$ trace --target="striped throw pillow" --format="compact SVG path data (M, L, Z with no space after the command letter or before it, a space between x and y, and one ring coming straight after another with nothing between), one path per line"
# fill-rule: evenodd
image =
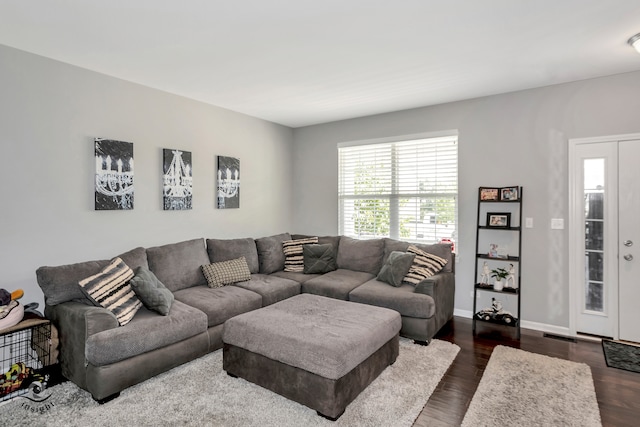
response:
M129 284L130 279L134 277L133 271L117 256L99 273L84 279L79 282L80 288L97 306L101 306L112 312L116 317L120 325L124 326L131 320L142 305Z
M404 282L416 285L423 280L436 274L442 270L447 263L447 260L426 252L420 249L414 245L410 245L406 252L415 254L415 257L409 271L403 280Z
M306 238L293 240L287 240L282 242L285 258L284 271L293 272L304 272L304 266L303 245L310 244L318 244L318 237L310 237Z
M225 285L251 280L251 274L245 257L241 257L236 259L208 264L201 266L201 268L206 279L209 287L213 288L222 287Z

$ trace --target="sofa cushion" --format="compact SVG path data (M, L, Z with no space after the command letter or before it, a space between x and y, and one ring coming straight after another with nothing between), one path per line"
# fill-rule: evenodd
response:
M234 285L254 292L262 296L262 306L266 306L299 294L301 289L300 283L292 280L271 275L255 274L251 276L250 280L236 283Z
M284 271L293 272L302 272L304 268L303 247L312 244L317 244L319 238L315 237L310 237L308 238L287 240L282 243L285 257Z
M172 304L174 300L174 296L157 278L151 271L141 265L137 268L135 276L131 279L129 283L140 300L146 308L157 312L163 315L168 315Z
M427 295L414 292L414 286L406 284L404 284L399 287L392 287L383 282L373 279L352 290L349 295L349 300L355 302L388 308L398 311L401 315L416 318L431 318L435 313L435 303L433 298Z
M207 251L209 258L212 263L245 257L247 264L251 273L254 274L259 272L259 262L257 249L255 240L251 238L240 238L227 240L219 239L206 239Z
M256 239L256 244L259 260L259 272L262 274L269 274L278 271L284 270L285 257L282 244L285 240L291 240L291 237L289 233L282 233L282 234Z
M279 271L271 274L270 276L279 277L296 281L298 283L303 283L316 277L320 277L320 274L307 274L299 272L291 272Z
M43 292L46 304L51 306L70 301L80 302L89 305L94 305L82 291L78 284L80 280L100 272L105 266L109 264L109 260L98 260L66 265L56 266L52 267L48 266L39 267L36 271L37 282Z
M149 248L147 250L147 256L150 270L153 271L157 278L172 292L193 286L204 285L207 283L205 278L201 270L201 266L210 263L205 247L203 238L186 241Z
M129 284L129 282L134 276L133 272L120 258L116 257L98 273L81 280L79 284L82 290L95 305L103 307L112 312L116 317L121 326L125 325L130 322L133 317L142 306L142 304Z
M147 258L146 249L142 247L138 247L117 256L124 261L126 265L130 267L135 273L138 267L143 267L148 269L148 262Z
M336 256L336 251L333 245L329 244L319 244L317 245L305 245L303 248L303 257L304 267L303 272L306 274L323 274L337 269L336 261L335 254Z
M340 241L340 236L318 236L318 244L330 244L335 248L336 252ZM296 234L292 234L291 237L293 239L299 239L311 237L315 237L314 236L308 235Z
M393 251L383 265L376 279L396 287L400 286L408 272L414 261L415 255L416 254L397 251Z
M184 289L174 292L176 300L183 302L204 312L207 316L209 327L220 325L233 316L262 307L262 297L258 294L236 286L226 286L219 288L212 288L204 285Z
M405 282L416 285L423 280L436 274L441 271L448 261L435 255L426 252L411 244L407 249L408 253L413 253L415 256L413 263L404 279Z
M384 253L384 240L380 239L364 240L353 239L349 237L343 236L340 240L337 255L337 267L340 269L345 269L369 273L373 275L377 275L381 267Z
M156 313L145 308L141 308L133 320L123 327L106 330L92 335L87 338L85 351L87 362L95 366L108 365L141 354L170 345L204 332L207 330L207 316L201 311L175 300L167 316L160 316Z
M358 286L375 277L374 275L369 273L343 269L340 269L327 273L302 283L302 292L344 300L348 300L349 293Z
M221 287L226 285L249 280L251 276L247 263L244 257L240 257L240 258L232 260L218 262L204 265L201 267L207 281L209 287Z
M442 271L445 272L453 272L453 255L451 251L451 244L433 244L411 243L388 238L384 238L384 243L385 247L384 254L384 262L392 251L399 251L406 252L410 244L426 252L447 260L447 263Z

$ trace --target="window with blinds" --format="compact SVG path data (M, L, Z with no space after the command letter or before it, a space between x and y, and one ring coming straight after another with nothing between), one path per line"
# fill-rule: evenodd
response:
M339 145L339 232L344 235L360 238L374 238L385 237L418 242L435 243L444 238L456 240L457 234L457 177L458 173L457 148L457 135L448 137L428 138L360 145Z

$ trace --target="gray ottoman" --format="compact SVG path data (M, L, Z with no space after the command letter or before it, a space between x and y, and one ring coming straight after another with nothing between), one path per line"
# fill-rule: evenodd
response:
M379 307L337 300L310 294L301 294L269 306L231 318L225 322L223 333L223 367L229 375L240 377L316 410L321 415L333 420L337 419L349 404L389 365L396 360L399 349L398 338L401 325L401 316L395 311Z

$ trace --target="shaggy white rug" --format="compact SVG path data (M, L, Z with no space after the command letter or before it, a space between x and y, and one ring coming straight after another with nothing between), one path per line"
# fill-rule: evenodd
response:
M493 351L485 371L462 423L462 427L497 426L501 425L522 426L601 426L601 420L590 367L585 364L550 357L503 346L496 346Z
M88 393L69 382L50 388L51 397L47 401L37 403L21 397L15 399L2 407L2 425L57 426L172 426L180 425L219 426L411 426L459 351L459 347L448 342L435 340L427 347L418 345L401 338L399 356L394 364L388 368L348 406L344 414L334 423L318 416L315 411L241 379L228 376L222 369L222 350L217 351L123 391L120 397L103 405L97 405Z

